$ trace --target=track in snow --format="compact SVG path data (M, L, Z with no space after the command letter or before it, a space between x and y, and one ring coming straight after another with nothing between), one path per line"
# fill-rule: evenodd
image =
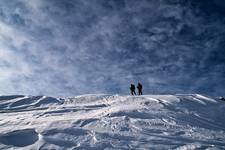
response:
M200 95L194 94L189 95L157 95L135 96L99 95L88 95L78 96L71 98L57 98L42 96L24 96L20 95L8 96L0 96L0 149L7 149L11 148L18 149L108 149L225 149L225 102Z

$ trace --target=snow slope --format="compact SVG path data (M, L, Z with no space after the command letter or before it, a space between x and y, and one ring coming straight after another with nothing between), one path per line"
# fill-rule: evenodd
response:
M42 96L25 96L21 95L3 96L0 97L0 149L91 149L95 150L106 149L175 149L179 150L194 149L206 149L210 150L225 149L225 102L200 95L194 94L188 95L156 95L134 96L102 95L85 95L68 98L57 98Z

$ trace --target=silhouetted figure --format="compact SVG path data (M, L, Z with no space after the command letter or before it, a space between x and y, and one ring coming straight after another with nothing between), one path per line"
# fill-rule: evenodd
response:
M131 95L136 95L135 89L135 85L133 84L131 84L130 87Z
M138 83L138 87L137 85L138 93L138 95L142 95L142 85L139 81Z

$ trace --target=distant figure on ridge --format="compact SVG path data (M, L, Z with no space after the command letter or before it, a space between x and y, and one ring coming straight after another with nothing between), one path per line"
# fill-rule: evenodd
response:
M133 84L131 84L130 87L131 95L136 95L135 89L135 85Z
M138 93L138 95L142 95L142 85L139 81L138 83L138 87L137 85Z

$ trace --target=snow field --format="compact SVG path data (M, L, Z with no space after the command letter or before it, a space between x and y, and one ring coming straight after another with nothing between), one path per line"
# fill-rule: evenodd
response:
M57 98L42 96L25 96L21 95L5 96L0 96L0 149L97 149L157 149L175 149L179 150L192 149L225 149L225 102L217 100L201 95L196 94L182 95L155 95L133 96L105 95L96 95L84 95L67 98Z

